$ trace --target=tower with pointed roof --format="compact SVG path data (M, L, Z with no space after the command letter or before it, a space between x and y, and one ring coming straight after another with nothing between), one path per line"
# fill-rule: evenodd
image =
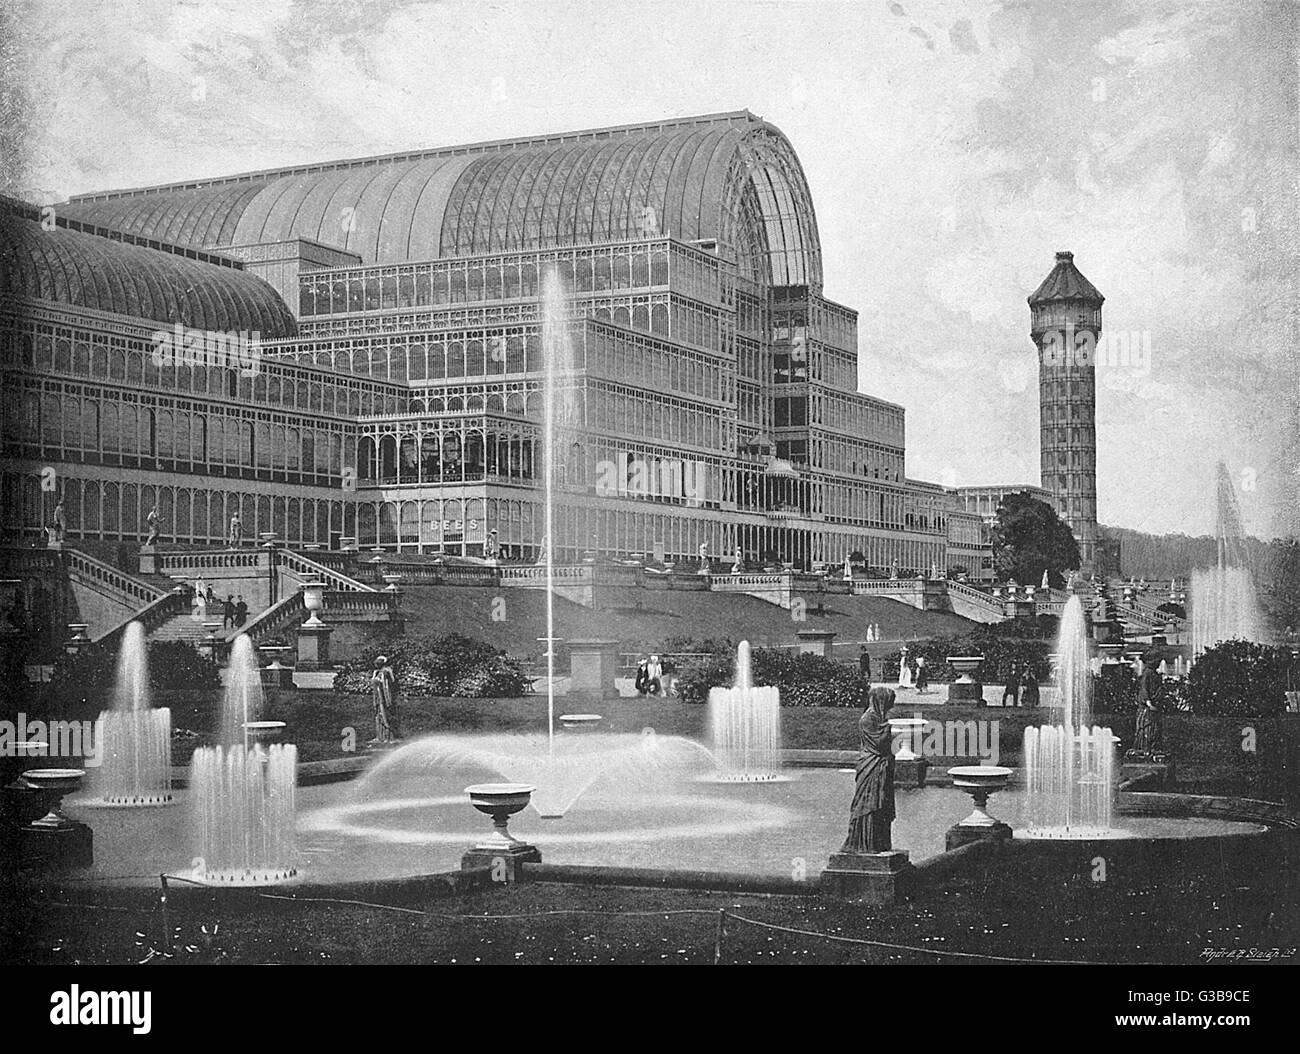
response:
M1079 545L1082 569L1086 574L1096 570L1098 537L1096 491L1095 356L1101 329L1102 295L1075 266L1072 252L1057 252L1055 266L1028 300L1031 311L1031 335L1039 354L1040 408L1040 463L1041 485L1049 494L1058 513L1070 527Z

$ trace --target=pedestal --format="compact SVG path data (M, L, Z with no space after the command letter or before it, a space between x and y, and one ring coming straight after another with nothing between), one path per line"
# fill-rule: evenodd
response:
M467 851L462 857L461 866L462 870L470 870L483 867L489 868L493 883L514 884L522 880L520 864L527 862L540 863L542 858L537 847L523 843L519 843L508 849L499 849L487 850L477 848Z
M158 573L157 566L157 556L156 551L153 546L142 546L139 552L139 574L154 574Z
M924 788L929 764L927 759L921 757L901 758L895 756L895 786L910 788Z
M22 827L18 833L20 867L51 871L59 871L89 867L93 865L93 831L85 823L73 822L57 827L41 827L38 823Z
M570 655L570 682L567 694L568 698L573 699L596 701L615 694L614 680L617 674L618 652L619 642L611 640L573 640L568 643Z
M978 681L955 681L948 686L947 703L952 704L981 706L985 705L983 694L983 683Z
M316 671L330 666L330 653L329 642L333 627L319 622L314 625L310 620L298 628L296 669L300 671Z
M1172 757L1157 761L1148 756L1133 756L1125 755L1121 765L1120 783L1140 783L1140 789L1150 791L1171 791L1175 789L1176 783L1175 767Z
M858 903L878 905L892 905L904 896L910 871L907 852L894 850L880 853L835 853L830 856L828 867L822 872L820 889L823 895Z
M837 634L835 631L817 630L800 630L795 633L798 640L798 649L801 654L813 654L830 658L832 641Z
M945 838L945 848L949 851L974 842L983 840L1008 841L1013 837L1012 828L999 820L990 825L980 826L965 826L958 824L948 829Z
M263 688L293 688L293 667L284 666L276 662L260 669L260 678Z

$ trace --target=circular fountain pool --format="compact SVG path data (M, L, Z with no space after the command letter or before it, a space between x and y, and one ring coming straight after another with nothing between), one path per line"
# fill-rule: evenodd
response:
M853 789L853 774L832 769L801 769L788 782L702 785L691 771L659 774L654 786L629 787L594 779L560 819L543 819L531 806L510 820L512 834L539 847L547 863L737 872L771 876L815 878L844 839ZM474 811L463 794L473 768L463 763L429 768L400 765L380 779L309 786L297 789L298 880L323 883L413 876L457 869L463 852L490 832L491 822ZM87 878L141 875L155 884L160 870L175 874L192 859L185 809L113 812L111 823L95 820L95 864ZM1200 844L1212 852L1268 831L1263 823L1215 816L1133 816L1122 808L1111 851ZM970 799L960 789L942 786L898 790L894 841L916 864L943 852L946 830L970 811ZM1023 838L1022 819L1029 812L1023 791L1013 788L994 794L989 811ZM1044 853L1089 854L1086 841L1046 839L1029 842ZM477 772L485 779L515 778L482 766ZM68 797L63 807L76 818L80 806L76 797ZM1164 795L1131 795L1131 799L1167 800Z

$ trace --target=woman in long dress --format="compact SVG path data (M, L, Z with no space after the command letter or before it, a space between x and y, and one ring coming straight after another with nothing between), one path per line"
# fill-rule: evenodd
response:
M892 849L891 826L895 816L893 735L885 716L895 700L895 691L879 685L869 691L869 704L859 721L860 751L855 771L855 791L852 803L849 832L840 853L864 853L885 852Z
M909 663L908 650L904 645L900 652L900 665L898 683L898 689L909 688L913 687L912 673Z
M375 661L375 669L371 677L372 689L372 706L375 722L375 739L371 742L384 743L391 742L400 738L396 700L396 672L388 665L386 656L378 656Z

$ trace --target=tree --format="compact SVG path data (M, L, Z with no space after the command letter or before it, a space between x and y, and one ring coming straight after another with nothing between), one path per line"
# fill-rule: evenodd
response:
M1064 571L1078 569L1080 565L1079 549L1072 532L1051 506L1023 492L1008 495L999 506L992 533L992 542L994 566L999 577L1004 580L1014 578L1020 583L1036 585L1041 580L1044 570L1048 571L1050 584L1057 586L1064 584Z

